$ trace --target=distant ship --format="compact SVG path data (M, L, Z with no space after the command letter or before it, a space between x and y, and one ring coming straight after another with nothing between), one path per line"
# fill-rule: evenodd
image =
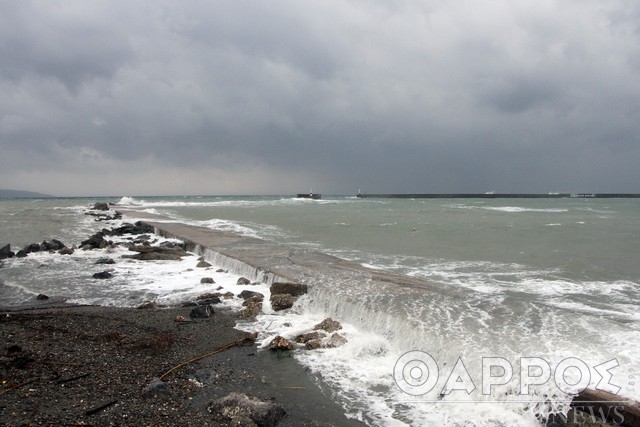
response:
M298 198L302 198L309 199L317 200L321 199L321 194L317 193L313 193L313 192L311 189L309 193L298 193L296 197Z

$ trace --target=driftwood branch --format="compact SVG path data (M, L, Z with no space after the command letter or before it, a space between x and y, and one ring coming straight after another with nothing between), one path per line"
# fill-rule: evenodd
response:
M89 410L85 411L85 415L88 416L95 414L118 402L117 398L112 400L108 401L107 402Z
M232 348L238 346L240 346L251 343L254 343L257 337L257 334L252 334L242 339L228 344L227 344L213 351L190 360L180 364L174 367L167 371L158 378L162 380L168 375L172 372L180 368L195 362L211 356L215 355Z
M16 389L34 382L37 379L32 379L25 382L19 384L15 384L11 386L10 386L1 392L0 391L0 395L2 395L14 389Z

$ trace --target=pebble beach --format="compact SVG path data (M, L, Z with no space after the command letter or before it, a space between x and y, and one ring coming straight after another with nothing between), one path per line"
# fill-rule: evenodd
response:
M236 329L237 313L217 310L210 318L176 322L178 316L188 316L189 308L138 309L88 306L69 306L44 303L27 309L3 309L0 313L0 339L3 343L0 372L3 384L0 393L0 424L11 426L60 425L161 425L206 426L230 425L231 420L210 413L207 408L212 401L236 392L280 405L286 414L277 422L278 426L362 425L343 416L343 410L326 396L293 358L257 349L247 334ZM149 384L173 368L234 343L229 349L175 369L161 379L165 386L156 391L149 391Z

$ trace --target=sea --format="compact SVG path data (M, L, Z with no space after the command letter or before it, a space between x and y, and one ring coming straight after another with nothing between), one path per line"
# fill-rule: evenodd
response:
M400 291L391 280L378 288L338 278L309 284L312 290L290 310L274 313L267 309L263 316L239 324L237 328L259 332L263 347L277 334L291 338L329 317L341 322L346 344L336 348L294 352L293 358L303 365L322 389L343 407L346 415L373 426L540 426L551 412L567 413L571 396L586 387L604 390L622 398L640 399L640 265L640 199L627 198L471 199L363 199L352 196L324 196L320 201L284 196L209 196L13 199L0 200L0 246L8 242L15 251L33 242L55 239L74 246L102 228L120 225L122 221L101 222L84 213L96 202L108 201L125 209L161 215L174 221L260 238L299 250L325 253L360 264L367 268L422 279L425 284ZM122 261L126 248L91 251L78 250L67 256L42 252L0 261L0 306L30 304L41 293L73 303L134 307L147 300L176 305L209 289L198 281L203 272L194 269L199 253L178 262ZM244 271L235 263L214 266L216 286L237 292L236 280ZM91 275L107 267L95 264L97 257L114 257L111 280L93 280ZM269 283L260 283L256 289L268 294ZM232 309L240 309L238 300L224 302Z

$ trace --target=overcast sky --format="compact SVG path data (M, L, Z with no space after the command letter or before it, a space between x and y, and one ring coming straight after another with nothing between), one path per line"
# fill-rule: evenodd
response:
M218 0L56 1L0 0L0 187L62 195L283 194L312 190L328 194L371 192L640 192L640 3L636 0L288 0Z

